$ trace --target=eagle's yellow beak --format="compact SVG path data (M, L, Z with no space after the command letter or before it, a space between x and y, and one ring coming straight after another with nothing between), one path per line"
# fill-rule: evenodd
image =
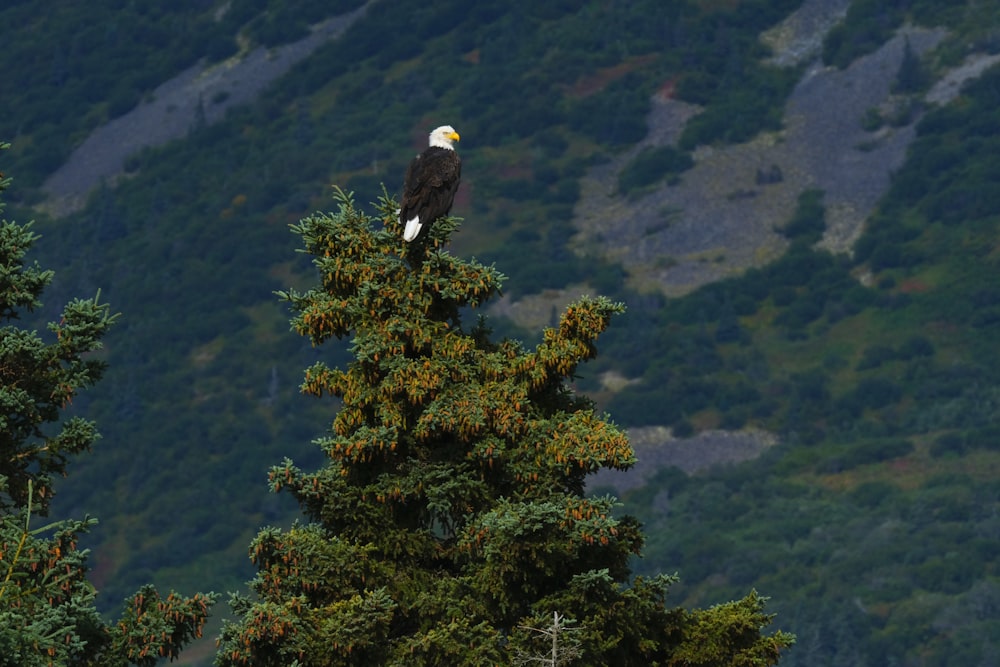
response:
M460 137L458 133L457 132L453 132L449 135L449 139L453 141L460 141Z

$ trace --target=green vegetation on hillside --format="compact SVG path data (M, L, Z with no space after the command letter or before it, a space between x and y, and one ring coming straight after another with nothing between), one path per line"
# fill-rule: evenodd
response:
M993 610L1000 595L996 535L998 449L962 458L930 458L923 439L913 453L882 463L874 461L843 471L828 465L843 452L833 445L781 446L757 461L691 478L675 469L662 471L649 485L625 497L626 509L637 513L650 537L646 558L636 564L641 573L648 564L678 562L682 583L675 591L688 604L705 604L755 585L773 596L769 605L798 637L797 646L781 660L786 666L919 664L966 665L988 664L995 651L1000 624ZM867 439L850 446L859 452L879 443Z
M21 158L15 163L26 184L37 185L66 159L74 146L98 125L129 110L154 88L203 57L218 59L236 53L235 26L215 19L197 2L173 3L170 10L156 3L122 3L105 0L83 4L65 1L48 3L42 12L34 3L18 3L3 10L4 43L0 53L0 66L6 74L4 84L5 112L0 120L0 134L15 138L13 156ZM239 21L238 10L231 17Z
M2 84L5 112L0 119L0 136L16 138L12 151L15 165L25 185L37 185L64 162L74 147L94 128L131 110L158 86L199 61L214 62L235 55L241 47L281 45L304 36L310 24L359 6L362 0L299 0L289 3L248 0L237 2L203 2L188 0L165 3L124 3L112 0L95 0L84 5L70 0L52 0L42 12L33 2L9 3L0 13L4 26L0 68L7 73Z
M683 298L664 303L640 297L635 300L651 319L641 330L613 342L635 350L625 356L639 359L629 373L644 379L614 396L609 408L628 424L694 421L704 427L754 423L779 432L807 430L810 439L899 432L927 432L942 428L981 427L993 417L974 407L974 392L993 385L1000 361L993 337L1000 322L1000 271L993 255L1000 213L1000 172L995 161L1000 127L994 116L1000 72L995 68L966 88L960 103L931 113L918 125L918 136L908 159L856 246L852 259L814 248L824 229L821 193L804 192L795 216L780 228L792 244L779 260L737 278L717 282ZM935 408L945 396L971 404L962 418ZM647 365L639 351L652 349L655 362Z
M427 2L384 0L343 37L301 63L255 103L179 142L132 157L127 179L96 192L87 209L60 221L39 216L33 229L45 238L33 252L60 269L46 299L56 304L98 289L125 314L108 339L106 380L71 406L103 425L95 457L74 464L53 509L57 514L99 513L103 529L86 539L100 565L91 573L106 611L146 581L182 588L237 588L252 573L244 549L259 525L284 523L295 509L289 499L264 493L258 481L275 456L287 455L309 470L324 464L320 453L306 445L337 408L297 397L299 370L315 361L319 352L287 335L287 316L273 303L273 290L302 283L308 264L293 258L287 226L323 204L331 182L346 183L361 206L399 187L404 165L425 143L427 130L444 120L460 128L467 174L454 212L471 220L454 238L455 250L504 267L513 296L579 281L630 305L577 383L626 425L669 422L681 434L713 427L765 426L781 434L784 443L761 462L680 482L676 470L629 498L626 510L646 520L651 538L645 562L685 575L672 592L698 604L730 598L753 584L768 592L800 640L786 659L792 664L902 663L975 664L995 656L996 563L984 545L995 539L997 408L996 174L995 71L922 121L917 145L850 258L812 247L823 228L822 193L806 192L794 217L773 222L789 238L789 251L776 262L676 300L624 290L625 267L569 251L580 179L587 169L643 137L651 93L673 94L708 107L686 130L680 152L702 143L737 141L774 126L797 73L761 66L756 34L796 9L798 2ZM271 0L267 2L89 3L85 17L76 3L55 0L41 13L29 2L3 4L1 64L18 63L2 85L6 112L0 122L14 140L10 170L35 187L97 126L203 56L212 62L245 47L298 38L306 25L357 4ZM846 65L900 25L944 23L951 34L919 63L929 77L974 51L997 52L997 2L858 2L827 42L827 62ZM640 381L615 394L597 382L605 369ZM60 314L43 306L39 327Z
M897 0L856 0L849 5L845 20L832 28L824 40L822 57L825 64L843 68L859 57L875 51L891 37L895 31L907 23L928 27L947 27L953 32L938 51L944 61L955 65L970 51L995 53L1000 52L1000 34L996 29L996 17L1000 7L998 0L985 0L981 2L941 2L937 0L917 0L913 2Z
M632 194L636 191L642 191L659 182L665 180L673 182L679 179L679 175L694 165L692 158L688 155L671 146L664 146L653 148L647 148L641 151L621 172L618 179L618 194Z
M783 443L758 461L690 478L669 469L626 498L626 508L643 519L651 536L646 563L678 563L685 582L705 582L680 591L692 604L723 598L750 584L774 594L778 612L789 615L800 646L783 661L784 665L883 664L921 660L943 665L981 664L996 653L997 619L987 610L1000 595L996 544L1000 457L1000 379L997 239L1000 232L997 104L1000 68L994 68L966 87L956 104L929 113L919 124L917 142L849 259L812 248L824 228L820 192L803 192L796 215L781 228L792 244L779 261L667 303L653 302L638 315L646 326L627 325L628 339L606 341L613 354L626 347L639 359L629 370L644 379L614 396L608 407L627 423L659 423L670 418L680 433L711 427L763 426L782 435Z

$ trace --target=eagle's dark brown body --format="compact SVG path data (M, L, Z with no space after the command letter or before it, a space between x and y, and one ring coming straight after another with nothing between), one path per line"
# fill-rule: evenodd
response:
M442 126L430 134L430 146L412 160L405 175L399 218L404 227L403 239L410 243L428 229L434 221L450 212L460 182L461 170L461 160L451 146L452 141L458 141L458 134L449 126Z

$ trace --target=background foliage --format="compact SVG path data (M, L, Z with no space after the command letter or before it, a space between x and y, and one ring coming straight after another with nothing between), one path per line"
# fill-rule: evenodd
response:
M308 469L321 462L309 444L333 409L296 396L300 372L318 353L291 336L273 290L302 284L306 262L290 260L294 244L285 227L327 203L329 182L345 183L362 205L397 187L403 168L438 118L459 127L467 172L456 214L476 219L455 236L455 250L503 268L511 296L582 282L630 306L578 383L625 425L668 424L680 433L757 424L781 434L783 444L757 462L687 480L671 470L627 499L626 510L648 521L650 569L681 571L679 593L698 604L733 598L734 589L759 584L800 640L789 662L987 664L997 652L990 613L996 598L995 525L997 455L996 263L995 70L970 85L954 103L923 115L914 149L850 257L832 255L810 245L824 223L822 193L805 193L794 218L774 221L788 236L789 251L776 261L677 300L623 288L627 267L568 250L581 175L644 136L650 94L671 82L679 97L708 106L686 130L679 148L743 139L773 124L796 75L762 65L756 34L799 6L794 2L686 2L423 3L379 2L347 34L299 65L252 105L176 143L133 157L133 177L97 192L86 209L59 221L17 210L45 238L36 251L59 270L38 321L59 319L55 305L100 289L124 316L107 339L107 379L73 406L102 425L101 463L75 463L53 510L59 516L101 515L103 538L91 539L101 608L109 609L144 582L187 589L238 588L251 572L243 552L258 525L284 522L294 508L263 489L263 470L286 454ZM38 201L36 187L90 131L202 56L217 61L247 44L279 44L325 13L310 2L186 3L147 9L139 3L93 2L83 17L75 3L55 0L43 14L24 1L4 5L1 91L8 111L0 120L0 133L15 143L3 170L19 176L15 205ZM823 45L824 61L842 68L905 22L949 27L951 34L924 62L930 75L974 52L997 52L996 2L857 2ZM597 381L610 368L639 381L614 394Z

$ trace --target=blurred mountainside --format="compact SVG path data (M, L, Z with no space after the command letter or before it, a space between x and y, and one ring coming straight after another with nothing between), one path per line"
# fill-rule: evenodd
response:
M628 305L574 386L628 428L641 460L634 472L598 474L591 487L623 496L624 510L643 519L650 542L638 571L680 571L683 602L708 605L757 587L800 641L785 660L790 665L989 665L998 657L1000 456L1000 119L1000 2L835 0L459 2L262 0L149 3L50 1L42 13L30 2L7 2L1 10L0 138L14 144L0 170L14 178L7 215L20 221L36 218L37 260L58 273L38 322L52 318L70 298L97 292L123 315L107 341L108 374L73 409L96 420L104 438L57 489L56 514L100 517L90 543L96 584L108 609L144 582L186 590L235 590L251 575L245 547L261 525L292 520L293 501L266 493L265 471L287 455L304 469L320 464L311 440L328 428L337 406L298 395L303 370L320 356L346 363L348 342L315 350L291 332L273 291L312 282L287 225L330 206L331 184L352 191L361 204L398 191L406 164L436 125L451 123L462 135L463 182L453 214L465 220L448 251L492 262L508 277L503 298L485 309L496 332L532 343L578 293L605 294Z

